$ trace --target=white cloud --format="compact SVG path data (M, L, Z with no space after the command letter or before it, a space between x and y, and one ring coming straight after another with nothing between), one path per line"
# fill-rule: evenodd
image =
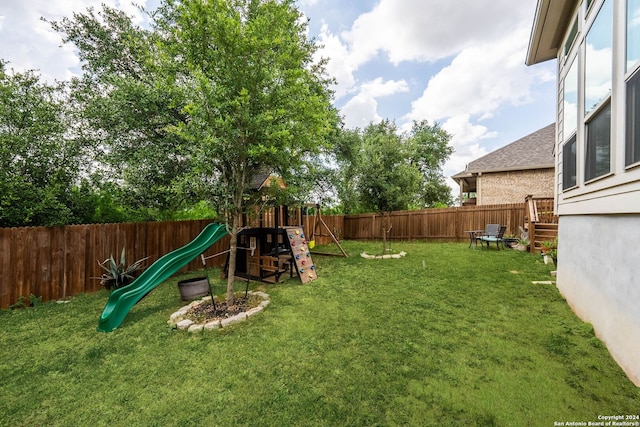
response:
M483 119L491 117L498 108L507 105L519 105L531 101L531 88L535 82L545 81L551 77L547 72L538 73L537 69L527 68L524 64L527 36L526 30L522 29L509 38L464 49L453 61L430 80L422 96L412 103L412 110L408 117L414 120L425 119L436 120L465 114Z
M377 108L378 104L375 98L363 93L360 93L349 100L341 109L341 113L344 117L345 126L348 128L364 128L372 122L377 123L383 119L377 114Z
M354 63L360 65L373 58L381 52L387 55L390 61L395 64L405 61L432 61L451 56L471 45L497 40L503 37L523 22L528 22L533 15L534 2L529 2L529 8L514 4L512 0L495 0L487 2L480 2L476 0L453 1L449 0L430 0L427 4L422 0L381 0L372 11L361 15L354 23L350 31L345 32L341 35L349 44Z
M342 43L338 37L330 32L328 27L325 23L322 27L318 40L322 47L316 52L317 60L320 57L327 58L328 62L326 68L328 73L337 80L334 87L336 99L339 99L352 91L355 84L354 72L355 68L351 65L350 55L346 46Z
M443 166L444 176L449 177L459 172L463 171L468 163L487 154L487 150L481 145L481 141L496 137L496 132L489 131L485 126L471 124L469 115L462 115L450 118L442 124L442 128L452 135L451 144L454 150L454 154L450 158ZM454 196L458 194L459 188L457 183L448 178L446 183L452 188Z
M452 117L442 124L442 128L452 135L451 144L455 154L445 166L452 174L463 170L469 162L487 154L486 149L480 145L480 141L496 137L496 132L489 131L485 126L471 124L468 114L455 117Z
M407 92L410 88L405 80L395 81L393 80L385 81L380 76L374 80L365 82L361 84L359 93L353 97L342 107L341 112L345 118L345 125L349 128L365 128L370 122L377 123L383 119L377 112L378 103L377 98L388 96L403 92Z
M409 86L405 80L395 81L394 80L384 81L382 77L378 77L372 81L366 82L361 85L361 92L374 98L393 95L402 92L406 92L409 90Z
M5 16L1 15L0 16L0 31L2 31L3 25L5 18Z
M135 17L133 22L142 23L143 18L135 6L128 0L28 0L3 3L4 22L0 23L0 51L2 51L2 59L9 61L8 67L20 71L31 69L39 70L43 78L50 81L55 80L66 80L75 74L74 70L79 66L79 61L72 45L62 45L62 37L51 28L50 24L41 20L41 17L54 21L67 17L71 17L74 12L80 13L92 6L100 11L102 3L118 8ZM144 5L147 0L142 0L137 2Z

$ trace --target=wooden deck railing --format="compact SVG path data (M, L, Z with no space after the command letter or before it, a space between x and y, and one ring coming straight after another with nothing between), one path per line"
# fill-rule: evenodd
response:
M530 252L539 252L543 241L552 241L556 239L558 235L558 218L554 212L554 200L547 198L536 198L532 196L527 196L525 203L525 227L528 232L530 243Z

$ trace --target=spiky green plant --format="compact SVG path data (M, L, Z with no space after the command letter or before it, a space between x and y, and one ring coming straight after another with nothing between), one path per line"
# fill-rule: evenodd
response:
M102 286L108 290L118 289L131 283L135 278L135 273L140 270L144 269L143 263L149 258L147 257L139 260L128 266L126 264L126 254L124 246L121 253L119 264L112 255L107 259L98 263L105 271L100 278Z

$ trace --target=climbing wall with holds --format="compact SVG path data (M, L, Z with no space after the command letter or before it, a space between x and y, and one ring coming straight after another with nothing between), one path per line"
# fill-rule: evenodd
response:
M296 267L299 276L302 283L307 283L317 278L317 274L315 266L313 262L308 244L302 228L298 227L286 227L286 234L292 253L292 257Z

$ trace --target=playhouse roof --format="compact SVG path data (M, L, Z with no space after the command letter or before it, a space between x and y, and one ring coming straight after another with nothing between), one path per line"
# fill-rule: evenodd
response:
M282 178L271 172L260 172L254 175L248 188L253 191L259 191L263 188L271 185L272 180L276 180L276 181L282 189L286 187Z

